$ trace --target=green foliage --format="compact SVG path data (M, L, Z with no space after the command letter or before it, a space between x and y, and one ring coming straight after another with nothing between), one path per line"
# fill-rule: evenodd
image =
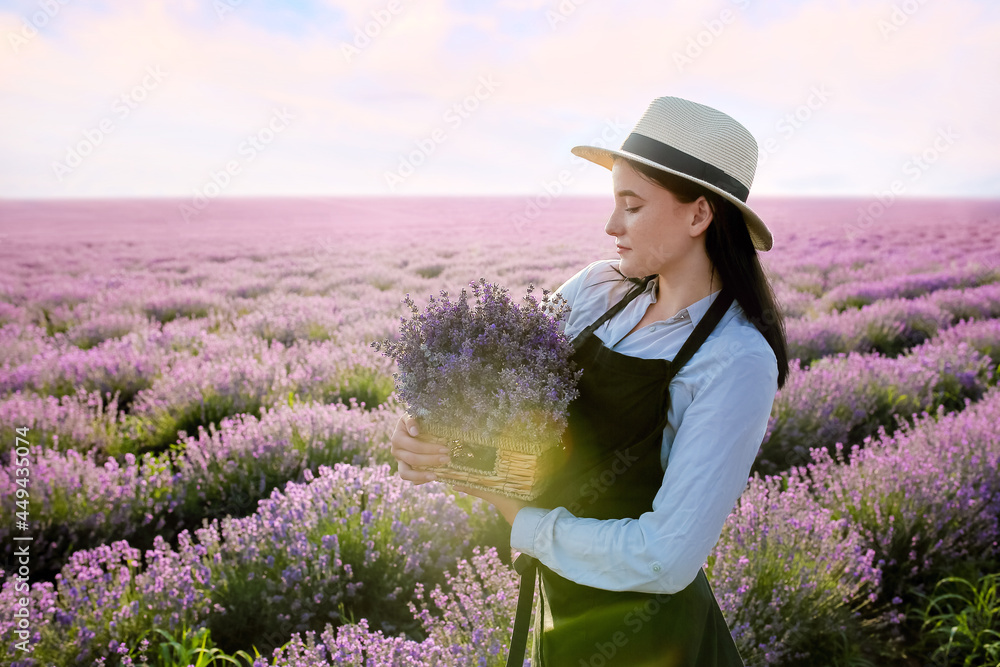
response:
M430 279L438 277L444 270L446 266L439 264L435 264L415 269L415 272L423 278Z
M921 648L927 652L932 665L946 667L956 666L967 667L1000 667L1000 572L983 576L975 583L959 577L948 577L938 582L931 596L920 595L926 602L926 607L918 612L922 625Z
M899 356L909 349L930 339L937 333L938 323L932 319L922 319L918 316L912 316L904 322L874 322L867 325L864 330L849 344L849 348L871 352L877 352L892 358Z
M369 280L369 284L370 284L377 289L384 292L396 286L395 280L389 278L379 277L374 277Z
M228 655L214 645L210 637L210 632L208 628L193 630L185 626L177 638L161 628L151 629L142 635L128 655L136 667L219 667L223 665L234 665L241 667L253 664L255 657L261 657L255 648L254 658L244 651L236 651L233 655ZM149 645L149 640L145 636L151 633L158 634L162 640L155 645L158 650L151 659L148 655L153 648L142 648Z
M339 402L349 405L352 399L365 404L366 409L372 409L386 402L395 389L395 384L392 376L369 366L361 364L355 364L338 372L327 381L312 386L307 390L300 390L293 400L301 402L335 403Z
M106 403L110 403L112 397L116 394L117 406L122 409L127 409L139 392L152 386L152 379L126 369L113 372L105 371L103 374L87 377L78 382L75 378L60 374L54 378L27 385L26 389L34 389L38 394L60 398L74 395L81 391L90 392L98 392L104 399Z
M129 427L127 436L133 443L134 453L162 451L178 441L178 432L183 431L190 434L197 433L199 426L206 427L210 424L219 424L223 418L243 413L259 417L261 408L264 404L263 397L243 394L225 395L217 392L211 388L205 388L199 401L164 410L160 410L148 417L130 415L125 419Z
M191 302L187 303L167 305L151 305L147 306L143 309L143 313L148 317L153 317L161 323L165 324L179 317L183 317L194 319L207 317L210 311L210 305L206 303Z
M873 302L871 298L857 295L852 295L836 301L831 304L831 309L840 312L851 309L858 309ZM822 296L821 294L816 296Z
M321 341L333 339L334 332L321 324L315 323L311 323L307 325L305 338L310 341Z
M822 297L825 291L824 284L825 280L823 276L815 276L813 280L809 280L807 277L803 276L795 280L788 281L788 285L793 289L799 292L810 294L816 297ZM804 271L809 267L799 267Z
M832 650L830 660L829 667L879 667L878 665L867 658L864 654L863 647L856 639L851 637L847 632L841 632L839 636L833 640Z
M941 373L938 380L933 387L933 406L943 405L946 411L959 411L964 408L966 397L976 402L981 398L986 387L995 382L992 370L984 368L977 376L971 386L963 383L956 375L948 373Z
M66 333L72 323L69 319L61 319L52 311L45 307L41 307L39 312L35 313L33 320L36 324L44 327L48 336L51 337L58 333Z
M359 365L347 370L340 378L335 394L335 398L346 404L352 397L360 403L364 403L366 407L373 408L385 402L395 389L394 381L391 376L387 376L369 367Z

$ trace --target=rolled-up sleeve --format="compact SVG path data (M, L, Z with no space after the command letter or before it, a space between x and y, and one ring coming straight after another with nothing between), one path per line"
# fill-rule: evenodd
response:
M654 593L673 593L684 589L695 577L718 540L726 520L747 483L750 470L763 438L777 388L777 362L769 347L748 346L736 341L723 350L724 357L700 380L692 399L678 420L663 481L652 503L652 510L635 519L603 520L576 517L563 507L549 510L530 506L519 511L512 526L511 547L535 557L559 575L581 584L609 590L631 590Z

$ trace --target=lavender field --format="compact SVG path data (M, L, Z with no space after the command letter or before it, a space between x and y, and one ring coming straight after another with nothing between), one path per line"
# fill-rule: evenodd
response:
M0 202L0 508L0 550L4 565L0 603L0 661L19 666L187 664L180 652L207 640L217 656L248 656L254 667L340 665L504 665L517 590L505 523L488 505L436 483L413 487L395 477L387 440L402 408L393 395L392 363L368 345L396 332L407 292L421 306L442 289L454 294L480 276L522 294L529 284L552 290L589 262L616 256L603 226L612 204L609 198L358 198L327 200L217 200L187 223L173 201ZM941 635L927 606L952 575L997 594L1000 547L1000 201L899 201L874 216L859 217L860 200L760 200L754 206L774 230L775 249L762 255L784 310L793 371L777 398L752 478L705 567L747 665L968 665L1000 664L1000 634L1000 611L966 615L969 634Z

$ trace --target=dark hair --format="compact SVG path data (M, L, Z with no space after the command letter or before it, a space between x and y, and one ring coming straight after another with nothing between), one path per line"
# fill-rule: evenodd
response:
M778 388L782 387L787 376L789 365L783 313L776 301L770 282L761 265L741 212L735 205L716 193L685 178L624 158L615 158L625 160L638 172L651 181L669 191L682 203L690 203L702 196L706 198L713 214L713 220L706 231L705 247L708 257L720 275L724 286L732 293L750 321L762 334L774 352L778 367Z

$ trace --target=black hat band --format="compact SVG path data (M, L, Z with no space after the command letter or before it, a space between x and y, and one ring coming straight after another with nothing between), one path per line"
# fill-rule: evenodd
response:
M641 134L631 133L624 142L620 150L645 158L667 168L708 183L730 194L745 203L750 189L720 169L702 160L669 145Z

